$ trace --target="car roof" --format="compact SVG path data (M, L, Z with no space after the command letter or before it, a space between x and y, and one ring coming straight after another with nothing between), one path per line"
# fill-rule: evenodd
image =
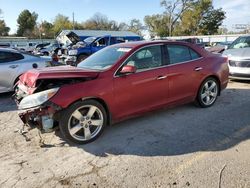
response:
M116 44L113 46L124 48L133 48L135 49L140 48L145 46L161 44L169 44L182 45L190 47L196 51L197 51L203 56L205 56L209 54L209 52L196 44L191 43L189 42L181 41L163 40L155 40L153 41L139 41L129 42Z
M156 40L152 41L138 41L128 42L116 44L116 46L125 47L131 47L131 48L144 46L148 45L161 44L172 44L187 45L191 44L191 43L183 41L178 41L162 40Z

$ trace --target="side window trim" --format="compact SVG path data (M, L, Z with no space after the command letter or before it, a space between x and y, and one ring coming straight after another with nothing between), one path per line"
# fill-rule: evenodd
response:
M166 44L165 50L168 56L167 60L168 60L167 66L171 66L181 64L192 62L198 60L203 59L203 56L202 56L197 52L190 47L182 44ZM187 47L185 48L188 48L189 53L190 57L190 60L186 61L182 61L177 63L172 64L170 63L170 59L168 47L172 45L181 46ZM190 50L192 50L199 55L199 58L193 59L191 54Z
M170 59L168 51L168 44L164 44L166 45L163 45L162 50L163 48L163 63L166 65L164 66L170 65Z
M0 63L2 64L18 61L24 59L24 56L20 53L5 51L0 52L3 54L6 54L4 58L5 59L0 59Z
M159 46L161 51L161 56L162 66L157 67L149 69L147 69L134 73L134 74L143 72L155 69L161 68L166 66L166 64L164 64L163 53L163 47L165 44L163 43L158 44L148 45L140 48L136 50L126 58L115 72L113 76L114 77L120 77L120 75L118 74L121 69L125 64L129 58L130 58L135 54L141 50L143 50L145 48L157 46Z

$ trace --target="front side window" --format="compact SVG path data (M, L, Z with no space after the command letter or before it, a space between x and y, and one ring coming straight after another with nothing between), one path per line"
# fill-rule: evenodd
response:
M162 66L162 59L161 46L150 46L152 47L147 47L140 50L136 52L126 61L124 65L131 65L136 67L138 72L145 70Z
M169 45L167 46L169 57L169 64L175 64L180 63L197 59L201 57L199 54L190 48L186 46L178 45Z
M100 38L102 39L97 39L99 40L95 41L94 46L106 46L106 42L105 38Z
M24 58L23 55L22 55L18 53L10 52L6 52L2 51L1 53L0 51L0 63L5 63L15 61L20 60Z

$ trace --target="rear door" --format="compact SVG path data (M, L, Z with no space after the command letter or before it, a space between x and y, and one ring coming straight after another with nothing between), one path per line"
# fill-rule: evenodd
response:
M22 64L21 63L24 58L24 57L22 54L13 52L1 51L0 52L0 92L11 90L12 90L13 85L15 80L19 75L18 74Z
M165 64L162 54L163 45L155 45L153 46L145 47L139 50L127 59L124 65L131 65L136 67L137 69L136 73L131 74L127 75L119 75L119 71L115 76L114 81L114 99L118 108L115 113L116 113L116 117L120 117L127 116L139 112L147 111L150 109L166 103L168 95L168 79L166 79L168 74L168 69Z
M197 52L188 46L182 45L178 45L170 44L165 46L168 52L169 62L169 73L168 77L169 83L169 98L170 102L185 100L192 100L196 95L199 85L200 81L203 77L203 57Z

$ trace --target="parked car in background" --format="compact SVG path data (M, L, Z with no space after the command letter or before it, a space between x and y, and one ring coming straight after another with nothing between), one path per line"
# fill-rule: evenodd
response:
M35 51L41 49L46 46L50 45L51 44L47 42L45 43L41 43L36 45L34 50L32 51Z
M214 45L208 48L206 48L207 50L213 53L221 53L228 48L229 45L230 47L231 42L217 42L213 44Z
M42 58L29 54L12 49L4 48L0 48L0 93L4 92L13 91L16 82L18 81L18 77L30 69L43 68L50 65L50 59L46 58L46 59Z
M16 48L19 48L17 49L30 53L32 53L35 48L37 44L36 42L27 42L26 44Z
M185 38L183 39L179 39L176 41L182 41L187 42L198 45L199 46L203 48L205 48L205 44L203 43L201 39L197 38Z
M223 55L228 57L229 61L229 66L230 78L234 79L245 80L250 80L250 35L248 36L242 36L236 39L228 48L228 49L223 52Z
M33 54L43 56L48 56L55 52L56 54L60 48L61 50L62 44L60 44L56 42L57 43L52 43L48 45L41 48L35 48L37 49L33 51Z
M64 138L69 141L82 144L90 142L96 139L102 132L107 125L111 124L136 115L139 115L151 110L160 108L164 106L181 104L196 101L200 106L205 108L213 105L221 91L226 88L228 81L228 63L227 58L208 52L204 49L190 43L182 42L155 41L141 42L122 43L110 46L99 51L89 57L80 63L77 67L65 66L35 70L30 70L20 77L17 91L15 96L19 109L26 110L19 114L24 124L29 123L33 126L36 125L44 131L50 131L56 125L55 122L59 122L60 129Z
M77 43L69 49L68 50L68 55L66 59L65 60L67 64L77 64L92 54L110 45L132 40L128 37L113 37L109 35L107 36L93 37L89 37L84 40ZM141 38L140 37L136 38L134 37L131 39L136 40L141 40Z
M0 44L0 48L10 48L11 46L11 44L9 43L1 42Z

